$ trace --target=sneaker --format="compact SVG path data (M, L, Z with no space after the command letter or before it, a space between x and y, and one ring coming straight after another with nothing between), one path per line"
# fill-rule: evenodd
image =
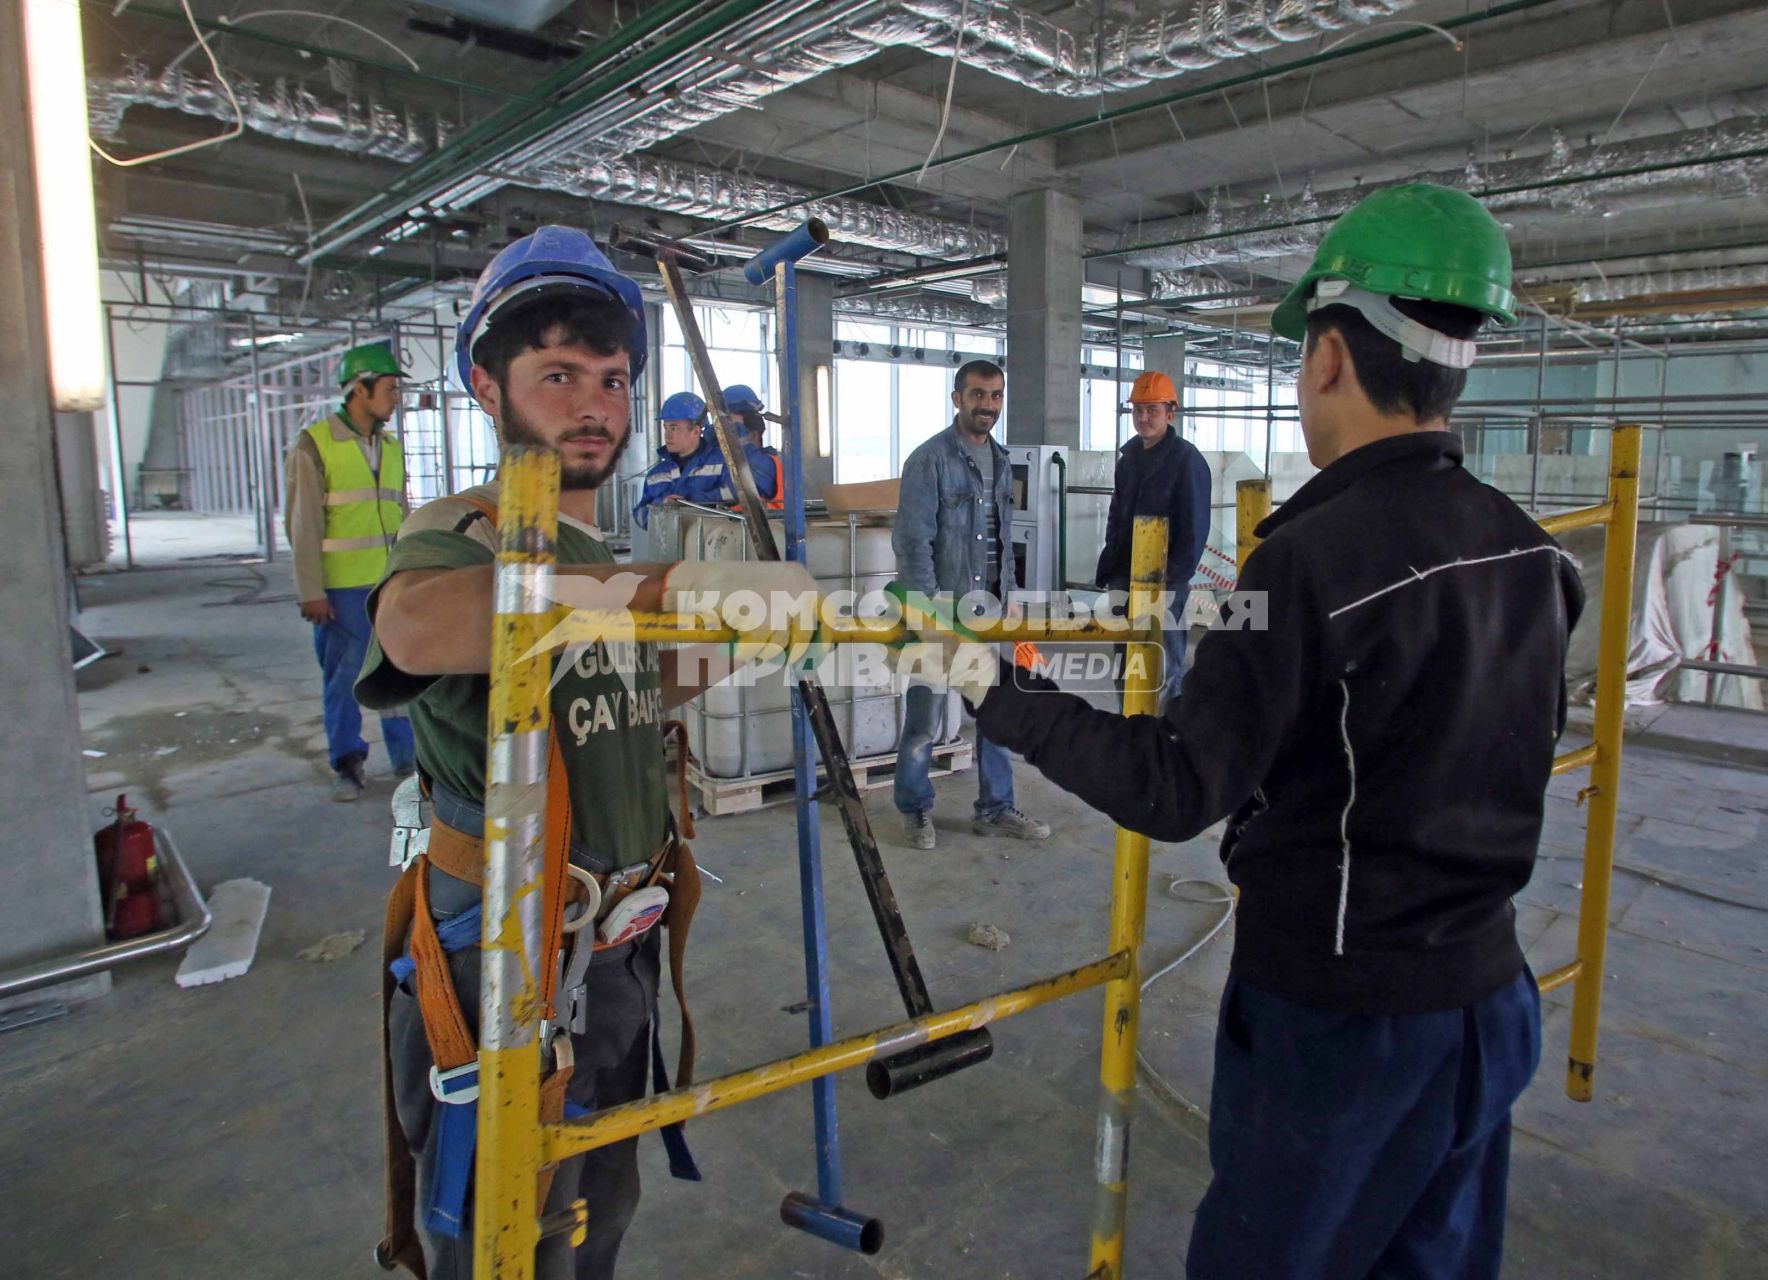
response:
M973 820L973 832L979 835L1002 835L1020 839L1041 841L1048 838L1051 832L1049 825L1030 817L1015 807L1010 807L995 815L988 817L976 815Z
M353 802L359 798L365 786L364 761L359 755L345 758L338 767L333 780L330 793L332 801L341 802Z
M929 850L935 848L935 832L930 811L918 811L903 815L904 839L911 848Z

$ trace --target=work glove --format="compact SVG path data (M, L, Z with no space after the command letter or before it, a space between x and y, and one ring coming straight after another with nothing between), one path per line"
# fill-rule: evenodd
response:
M691 615L711 624L730 626L743 634L731 644L730 655L734 665L780 660L793 665L803 660L815 640L820 602L817 584L800 562L695 560L671 566L663 579L662 608L665 612Z
M898 673L938 687L953 689L973 705L979 705L998 681L999 665L993 644L982 640L958 618L954 598L947 592L931 597L893 581L885 590L903 606L904 622L913 637L897 646L896 667Z

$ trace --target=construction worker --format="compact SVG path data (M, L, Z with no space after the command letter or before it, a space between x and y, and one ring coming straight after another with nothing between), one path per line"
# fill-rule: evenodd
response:
M969 610L1000 610L1018 585L1015 563L1008 541L1011 527L1011 470L1006 449L991 437L1004 403L1005 373L991 361L974 360L957 369L951 399L955 412L950 426L919 445L902 466L899 508L892 535L898 585L927 596L948 595ZM933 743L944 738L945 689L912 680L905 691L906 707L894 778L894 804L903 817L905 841L916 850L935 846L930 771ZM973 833L1045 840L1051 828L1016 808L1011 758L1006 748L979 728L974 749L980 790L971 822Z
M1575 564L1522 509L1468 473L1446 419L1464 387L1481 322L1514 323L1511 256L1498 222L1470 196L1439 186L1410 183L1369 194L1328 229L1311 265L1271 316L1275 332L1303 343L1297 390L1302 431L1318 473L1264 522L1240 580L1248 625L1213 629L1200 643L1182 695L1157 716L1114 717L1036 677L988 670L964 687L983 731L1123 826L1164 841L1188 840L1228 817L1220 851L1239 896L1234 950L1217 1029L1210 1122L1211 1184L1195 1216L1186 1263L1189 1280L1358 1280L1375 1275L1494 1280L1502 1254L1511 1106L1534 1074L1540 1051L1539 995L1517 939L1512 901L1532 873L1556 739L1564 726L1566 638L1584 603Z
M435 1280L464 1280L472 1275L471 1176L476 1127L479 937L497 488L487 485L429 503L411 515L369 604L375 635L357 690L370 706L412 705L420 771L435 807L428 848L402 879L389 908L385 1022L389 1124L389 1231L377 1256ZM685 655L615 637L570 649L557 657L550 692L557 766L549 771L548 828L556 803L566 824L572 879L596 884L593 926L545 940L545 972L565 974L549 1007L542 1117L551 1097L568 1117L643 1097L655 1056L661 931L623 908L662 890L672 911L697 897L699 881L669 813L663 750L664 714L733 669L700 655L690 675ZM611 476L630 438L630 389L647 351L643 297L580 230L548 225L502 249L480 276L456 336L456 367L505 443L548 446L562 455L556 581L559 590L601 589L593 607L683 609L683 592L704 598L710 589L795 596L815 588L801 564L708 562L670 566L616 565L594 524L597 488ZM545 1236L536 1254L537 1280L608 1280L641 1191L635 1141L628 1140L564 1161L549 1174L541 1216L568 1215L575 1201L588 1201L588 1235L574 1248L569 1230ZM687 919L665 915L677 1000ZM670 1142L672 1173L698 1178L684 1147ZM692 1033L684 1012L680 1083L691 1077ZM471 1035L464 1062L444 1068L437 1055Z
M313 626L315 649L323 677L322 696L334 801L356 801L364 787L368 746L361 736L361 713L352 688L371 637L365 605L370 589L382 578L391 546L408 511L401 442L384 428L398 407L402 369L386 343L353 347L343 355L337 375L343 398L337 411L303 430L285 456L285 526L293 553L296 593L301 616ZM409 777L415 764L411 722L401 713L381 716L383 741L394 775Z
M1188 635L1185 621L1191 581L1202 556L1209 532L1211 485L1209 469L1200 452L1182 436L1175 424L1178 407L1177 391L1167 374L1148 370L1135 379L1128 402L1135 435L1119 451L1103 546L1094 581L1103 590L1128 593L1131 543L1135 515L1157 515L1169 520L1169 540L1165 584L1172 598L1162 627L1163 667L1162 701L1177 695L1183 674Z
M784 505L783 464L778 451L766 444L766 423L769 416L764 411L764 402L752 388L744 384L732 384L723 391L726 408L741 419L745 452L758 494L769 509L782 510Z
M662 437L657 461L645 475L643 490L632 514L640 528L648 528L649 508L660 503L691 502L710 506L722 502L727 490L725 463L716 438L711 431L705 403L698 395L683 391L673 394L664 401L659 416Z

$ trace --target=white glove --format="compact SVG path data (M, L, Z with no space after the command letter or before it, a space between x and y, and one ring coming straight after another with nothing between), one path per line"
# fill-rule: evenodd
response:
M695 560L674 565L665 576L662 597L663 611L691 615L711 625L729 626L743 633L730 650L734 664L785 658L788 663L800 661L816 635L819 603L818 585L800 562Z
M897 672L906 678L938 688L951 688L978 707L998 681L999 665L993 644L979 640L957 617L953 598L948 592L932 597L910 590L904 594L904 620L916 637L897 652Z

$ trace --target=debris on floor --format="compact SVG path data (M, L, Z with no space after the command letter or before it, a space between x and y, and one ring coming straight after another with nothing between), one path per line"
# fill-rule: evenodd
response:
M177 970L176 981L180 987L190 987L220 982L247 973L253 961L271 890L269 886L248 877L224 882L214 887L209 899L213 922L209 931L192 946Z
M298 952L297 959L317 963L329 963L347 956L359 947L365 940L366 931L358 929L331 934Z
M997 952L1007 947L1011 942L1010 936L1003 930L991 924L979 923L971 923L967 935L967 941L973 945Z

